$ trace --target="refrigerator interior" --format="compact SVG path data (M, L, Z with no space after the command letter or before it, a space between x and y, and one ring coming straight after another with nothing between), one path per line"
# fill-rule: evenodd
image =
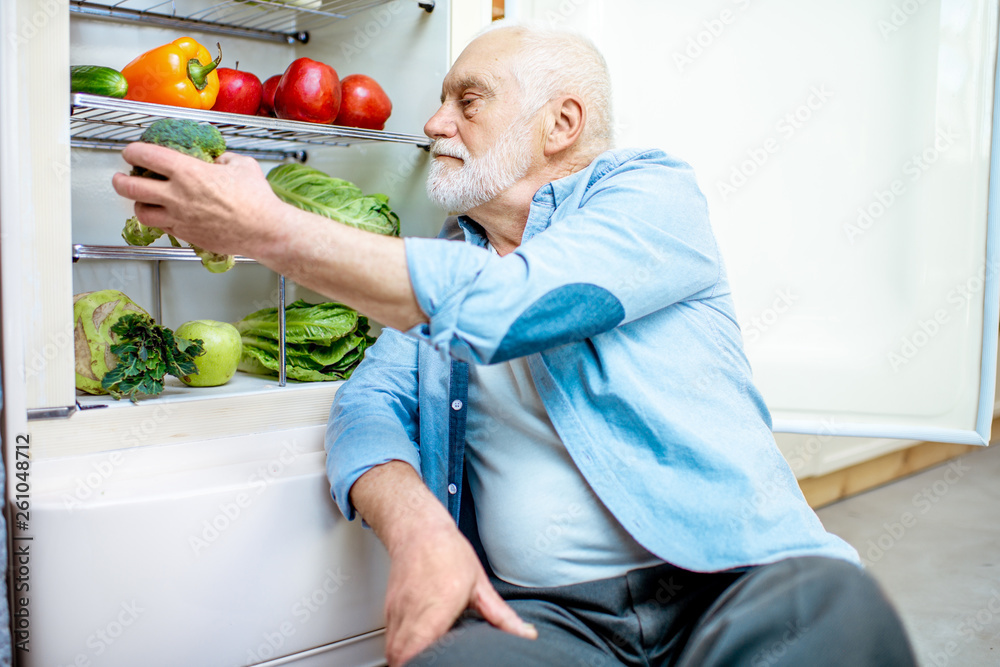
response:
M111 189L111 175L129 168L109 142L134 139L154 117L137 108L103 109L104 100L69 96L68 65L86 64L121 68L142 52L188 34L211 49L222 45L224 66L251 71L264 80L301 56L332 65L341 77L362 72L378 80L394 104L384 132L353 131L315 138L277 120L245 120L267 136L250 142L231 115L210 118L230 130L229 147L251 150L265 171L305 150L306 164L355 183L366 193L386 193L406 235L435 235L444 216L423 195L427 158L421 126L438 106L439 84L448 66L450 4L407 1L312 0L302 3L131 0L115 3L115 11L137 9L294 33L308 28L308 41L272 41L181 26L103 18L112 2L52 1L53 10L28 34L38 3L21 0L3 7L2 22L23 38L4 70L14 114L4 126L9 149L19 142L25 153L4 161L5 243L18 246L25 271L5 284L5 316L5 360L24 364L25 375L7 379L7 430L8 460L12 460L12 432L31 437L31 522L15 531L15 544L31 544L31 586L16 607L30 614L30 649L17 652L20 665L208 665L290 664L356 665L379 664L382 659L382 603L387 567L384 551L371 532L343 519L330 498L324 470L323 429L338 382L302 383L241 374L222 387L195 389L171 380L163 394L137 403L77 394L73 388L72 295L99 289L120 289L172 329L191 319L236 320L253 311L278 305L278 276L255 263L241 263L225 274L209 274L197 261L93 259L95 248L124 245L119 233L132 208ZM285 300L326 301L322 296L287 282ZM9 211L33 224L14 226Z
M38 456L80 454L105 448L99 440L119 442L160 403L183 405L185 419L167 423L149 443L185 441L324 423L338 382L278 384L278 378L239 374L224 387L196 390L170 379L163 395L135 406L104 397L85 396L73 390L72 347L66 335L71 311L58 307L74 294L99 289L120 289L172 329L191 319L236 320L258 309L278 306L278 277L261 265L240 263L226 274L210 274L196 261L72 260L71 249L122 245L121 230L132 206L112 191L111 174L129 169L117 151L80 147L135 138L142 129L92 123L95 117L105 123L133 123L132 113L96 108L109 101L84 97L70 123L66 113L53 114L57 139L47 138L59 164L55 190L48 188L46 197L59 209L44 217L49 228L26 231L25 244L38 273L24 281L35 293L25 293L26 310L39 309L43 318L25 327L27 409L49 414L70 411L77 401L81 408L70 418L37 421L36 427L44 433L37 446ZM376 79L390 95L394 107L384 132L360 132L361 139L320 137L327 145L297 143L298 134L277 122L263 141L248 141L246 136L228 137L230 147L252 150L266 172L284 156L305 150L307 165L355 183L366 193L384 193L399 216L403 235L435 235L445 214L428 202L422 190L428 161L422 125L438 106L439 83L448 66L449 6L442 2L430 13L411 0L386 2L325 2L321 8L368 6L356 15L321 22L305 43L284 43L96 18L76 11L50 21L64 20L68 46L61 54L72 64L94 64L121 68L139 53L188 33L206 45L222 44L223 65L255 72L262 80L279 73L296 57L309 57L332 65L340 74L365 73ZM308 10L249 3L260 12L313 19ZM285 303L301 298L314 303L326 298L288 282ZM177 3L177 12L218 7L219 2ZM51 92L48 107L72 101ZM239 117L216 115L222 125L240 123ZM78 438L81 429L93 429L101 438ZM48 178L51 167L43 160L35 169ZM244 3L223 3L248 13ZM152 245L161 248L170 245L164 237ZM129 0L124 7L139 6L139 0ZM293 140L274 140L275 132Z

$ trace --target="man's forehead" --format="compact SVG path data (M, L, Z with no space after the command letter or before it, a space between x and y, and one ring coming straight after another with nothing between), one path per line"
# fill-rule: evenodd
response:
M515 55L516 37L503 30L498 30L477 38L464 50L444 79L442 86L443 96L452 93L460 94L464 90L471 88L482 88L492 92L502 88L510 77L511 58Z
M442 101L448 94L460 95L466 90L475 89L490 94L494 93L502 84L501 77L492 72L480 69L474 70L459 70L455 67L451 70L445 78L442 84Z

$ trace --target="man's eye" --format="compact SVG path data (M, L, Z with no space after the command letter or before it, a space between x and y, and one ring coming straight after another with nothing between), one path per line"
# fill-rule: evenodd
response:
M461 108L466 116L471 116L477 114L481 106L482 99L477 97L473 97L471 98L462 98L458 100Z

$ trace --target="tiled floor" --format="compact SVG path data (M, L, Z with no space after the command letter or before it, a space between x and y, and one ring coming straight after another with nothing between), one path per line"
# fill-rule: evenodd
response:
M1000 443L918 474L822 508L817 512L827 528L853 544L899 611L910 634L920 665L927 667L960 666L980 667L1000 665Z

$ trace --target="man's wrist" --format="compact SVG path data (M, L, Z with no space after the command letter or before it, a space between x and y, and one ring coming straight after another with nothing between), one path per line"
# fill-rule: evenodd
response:
M370 469L355 482L350 492L352 504L376 533L391 555L396 549L422 539L443 539L457 532L457 526L446 509L433 495L413 468L408 463L394 460Z
M248 240L254 244L247 254L267 266L280 272L285 272L279 268L286 262L291 253L290 247L296 233L298 209L276 198L266 210L256 211L260 223L257 227L265 231L250 236Z

